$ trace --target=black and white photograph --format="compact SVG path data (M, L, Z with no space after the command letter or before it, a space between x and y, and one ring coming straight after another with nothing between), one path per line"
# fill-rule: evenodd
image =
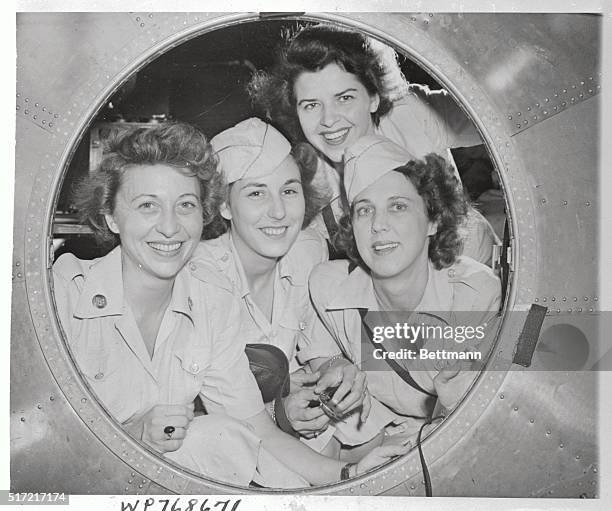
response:
M409 505L479 508L532 505L535 509L582 508L584 499L605 508L607 420L600 403L608 400L612 359L605 226L612 217L605 193L608 113L604 100L606 36L612 22L603 2L531 11L521 2L504 2L505 8L472 9L452 4L445 11L416 2L305 8L243 9L146 2L51 8L25 1L16 3L15 24L15 104L6 110L14 119L14 185L7 203L12 215L12 282L4 329L10 338L8 487L0 503L81 506L100 495L113 498L89 509L145 510L350 509L404 509Z

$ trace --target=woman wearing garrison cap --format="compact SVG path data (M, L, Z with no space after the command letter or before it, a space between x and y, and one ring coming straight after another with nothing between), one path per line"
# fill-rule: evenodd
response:
M458 257L462 244L457 230L464 218L467 207L451 167L439 156L431 154L419 161L403 148L380 135L366 135L346 150L344 182L349 209L341 220L340 240L352 261L330 261L317 266L310 277L310 292L317 312L347 357L366 371L369 390L372 396L402 416L430 416L434 397L444 408L452 408L465 391L475 373L460 371L456 363L448 366L448 361L418 361L397 360L391 364L366 340L362 345L362 331L372 334L366 311L413 311L413 316L406 312L399 317L410 318L410 324L436 324L441 327L456 326L463 310L467 313L472 324L484 324L494 316L500 305L500 282L488 267L467 257ZM399 344L387 340L376 346L389 352ZM438 341L426 339L421 347L434 347ZM446 342L446 348L453 349L453 340ZM405 341L400 347L412 347Z
M226 287L240 299L239 332L234 342L259 349L262 345L280 348L289 361L292 391L287 397L272 393L266 400L275 399L268 406L270 415L285 431L302 437L313 450L338 458L340 444L352 446L380 442L382 428L390 419L365 421L362 404L366 393L364 375L345 359L325 328L318 322L308 294L308 276L315 265L327 259L325 240L313 231L303 228L317 209L318 195L311 183L317 161L308 145L294 147L273 127L256 118L250 118L216 135L211 142L219 162L219 167L228 185L226 200L219 210L228 230L220 237L200 243L191 261L195 277L205 282L226 280ZM338 402L342 421L331 423L321 406L312 407L323 390L315 386L322 372L332 384L347 381ZM358 451L352 448L352 456L344 461L356 461L374 445L369 444ZM326 361L320 372L312 372L306 364L313 361ZM351 469L361 471L376 464L367 459ZM301 465L308 466L310 461L300 454L292 458ZM385 417L385 408L375 402L376 416ZM258 380L262 394L270 394L262 386Z

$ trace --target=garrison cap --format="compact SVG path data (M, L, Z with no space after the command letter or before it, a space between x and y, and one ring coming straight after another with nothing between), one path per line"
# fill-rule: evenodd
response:
M223 174L228 184L244 178L254 178L271 174L291 152L291 145L281 133L270 125L257 118L249 118L222 132L212 138L211 144L219 159L219 169Z
M416 158L402 147L396 144L387 138L379 135L366 135L358 140L350 147L346 149L344 156L345 167L344 172L344 184L349 204L352 204L358 194L387 173L407 163Z

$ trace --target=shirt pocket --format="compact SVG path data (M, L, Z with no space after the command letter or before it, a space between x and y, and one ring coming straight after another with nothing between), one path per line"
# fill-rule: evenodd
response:
M205 376L207 372L206 369L212 355L209 348L205 347L192 347L176 352L176 357L178 361L178 373L180 381L172 382L184 387L186 393L197 395L203 385Z

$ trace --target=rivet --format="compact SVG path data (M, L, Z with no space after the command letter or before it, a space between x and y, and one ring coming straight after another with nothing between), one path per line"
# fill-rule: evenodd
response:
M588 91L591 95L593 92L593 90L592 89L588 89Z
M574 311L570 308L568 309L567 310L568 313L572 313Z
M55 397L54 399L54 396L50 396L49 400L50 398L50 401L54 401Z
M38 404L37 407L38 409L42 409L42 405L40 404Z
M585 206L589 207L591 205L590 201L586 201L585 204Z
M29 114L29 110L27 108L25 111L25 114Z
M567 298L564 296L562 299L564 302L567 301Z
M594 301L598 301L598 297L594 297L593 299Z
M132 484L133 480L131 479L129 479L128 482L128 484Z
M555 105L554 110L557 111L558 109L557 105L556 107Z
M543 302L546 302L547 300L547 299L545 296L543 299Z
M564 108L566 106L566 102L562 102L561 104Z
M18 104L16 107L16 110L20 110L20 106Z
M597 467L594 467L593 470L594 473L597 473L598 471Z
M508 117L509 120L512 120L512 116L510 114Z
M518 411L518 407L516 406L512 409L514 409L514 411Z
M533 117L534 120L537 120L538 118L535 114Z
M416 21L416 17L412 16L411 19L412 21Z
M546 431L546 435L551 435L551 430L549 429L547 430Z
M149 18L153 18L153 14L151 12L148 16ZM197 22L197 17L196 20Z
M410 487L411 490L415 490L416 488L414 484L413 483Z
M578 299L577 297L574 297L573 300L574 301L576 302Z
M537 299L536 297L534 301L537 303L539 301L538 297Z
M564 448L564 444L562 443L560 443L559 446L559 448Z
M137 487L142 488L143 488L143 485L141 484Z
M433 13L431 13L430 12L429 17L433 17Z
M582 312L584 310L581 308L582 307L578 308L578 312Z
M58 118L60 116L58 114L54 114L54 118Z
M141 22L140 27L144 27L145 25L146 24L142 23Z
M580 455L576 455L576 457L574 457L578 460L582 458L581 457Z
M520 122L519 124L516 124L517 129L518 128L522 127L521 126Z
M528 120L524 120L523 123L524 125L528 124Z
M563 202L563 205L567 205L568 203L567 199L566 201L565 199Z
M522 115L521 112L518 112L517 115L518 116L520 117Z
M585 296L584 299L584 301L588 301L588 297Z
M49 125L49 127L52 127L53 125L54 124L50 122Z
M87 401L87 399L86 398L82 398L81 401L81 403L86 403Z
M499 398L500 396L500 399L504 399L505 395L504 397L504 394L500 394Z
M21 422L25 422L26 418L25 420L25 417L21 417L20 420Z
M567 93L567 89L563 89L562 93L563 91L563 93Z
M556 301L556 297L553 296L551 299L551 301L554 301L552 302Z
M574 101L575 103L575 99L573 96L570 101L573 103Z
M545 98L544 102L549 102L549 98L547 98L549 97Z
M540 103L536 103L536 107L540 108L538 107L540 107Z
M34 115L33 118L34 119L36 120L37 119L37 115Z
M46 107L43 106L42 108L43 109L41 110L46 112Z
M589 308L589 312L593 312L593 308Z
M544 115L547 115L548 113L547 109L546 111L545 109L543 112Z
M584 94L583 93L579 93L579 98L583 98L584 96Z
M136 21L140 21L140 17L136 17Z
M25 101L27 104L29 102L29 98L25 98L24 102Z
M533 424L535 421L532 417L529 421L529 422Z
M558 309L555 311L559 314L561 311L562 310Z
M576 89L576 85L572 85L572 89Z

